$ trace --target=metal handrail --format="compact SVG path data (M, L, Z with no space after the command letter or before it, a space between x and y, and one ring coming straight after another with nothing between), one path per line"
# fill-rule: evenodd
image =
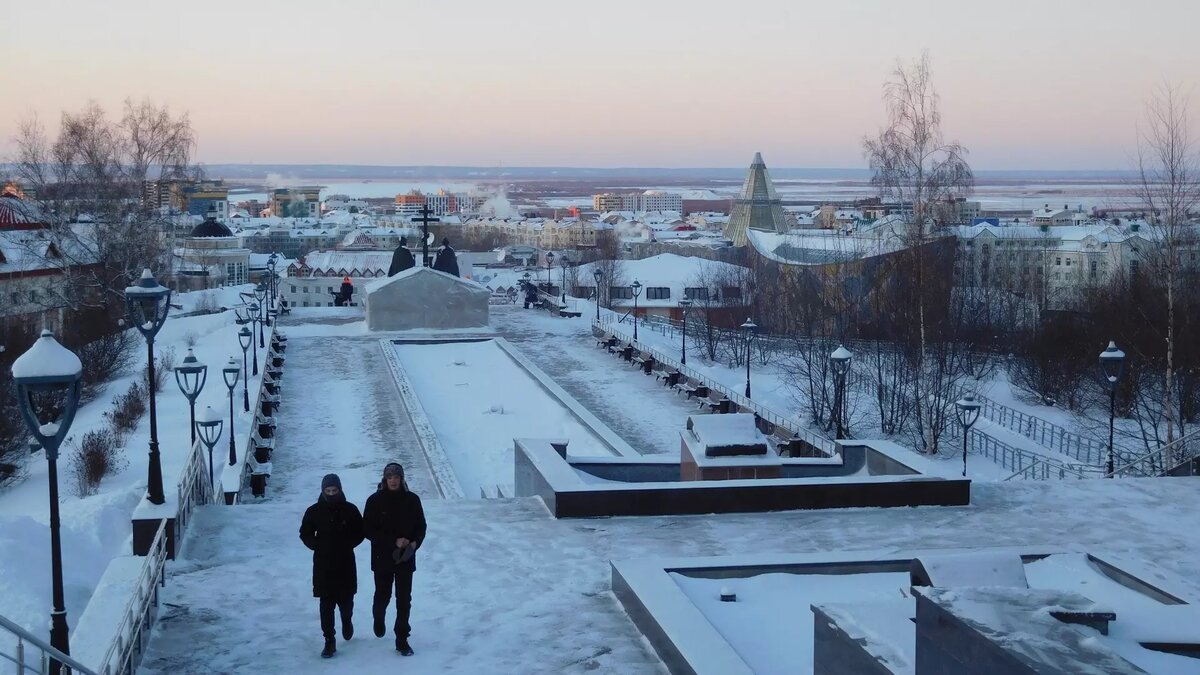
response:
M122 614L122 618L115 631L113 641L106 652L101 665L103 675L131 675L136 669L135 655L140 660L152 623L151 609L158 606L158 587L165 584L164 570L167 557L166 544L166 529L169 521L162 519L150 549L143 562L135 592Z
M758 402L752 400L713 380L712 377L690 368L652 346L644 345L629 338L627 342L640 352L647 352L653 355L656 360L699 382L705 382L709 389L715 390L740 407L752 410L761 418L776 426L785 428L801 439L830 456L837 454L836 445L830 440L811 432L796 418L784 415ZM598 328L611 334L617 333L612 324L602 319L600 322L592 321ZM628 337L622 332L623 337Z
M0 649L0 658L15 665L17 675L25 675L31 673L42 675L50 672L50 661L55 660L62 664L62 672L67 674L82 675L99 675L94 671L88 668L70 656L63 653L7 618L0 616L0 631L12 634L16 639L16 653L11 655ZM31 663L26 657L26 642L37 652L36 663Z
M972 391L964 387L964 393L971 391L982 405L981 417L1034 441L1047 448L1064 454L1080 462L1096 465L1102 465L1107 446L1097 441L1069 431L1060 425L1015 409Z
M1103 477L1107 478L1118 477L1139 477L1162 476L1200 456L1200 443L1193 445L1190 452L1186 449L1190 443L1200 437L1200 429L1196 429L1183 436L1133 459L1118 467ZM1184 452L1179 452L1179 448L1184 448Z
M1036 453L1013 446L998 439L979 428L972 428L968 436L968 452L985 457L1001 467L1015 472L1004 480L1010 480L1014 478L1039 479L1088 478L1088 470L1096 468L1063 463ZM961 427L956 427L957 433L952 433L951 437L961 440Z
M212 503L214 492L208 484L208 471L205 452L205 448L198 438L192 447L191 454L177 484L178 511L176 516L178 527L180 531L186 530L192 512L195 506Z

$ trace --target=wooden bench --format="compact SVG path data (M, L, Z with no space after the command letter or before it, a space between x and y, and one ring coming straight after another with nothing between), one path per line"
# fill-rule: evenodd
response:
M561 309L560 312L560 317L575 318L581 317L582 313L581 311Z
M681 377L681 373L677 371L660 370L655 373L656 379L660 380L668 387L675 387Z
M694 396L705 399L709 396L710 391L708 386L701 384L694 385L684 384L679 387L679 391L686 393L689 400Z
M621 356L624 360L628 361L632 361L633 357L633 353L635 350L632 345L628 345L620 350Z
M733 407L733 404L731 400L724 397L717 401L707 401L707 404L711 412L717 414L727 414L731 412Z
M259 434L259 430L256 425L251 435L250 440L254 448L254 449L265 448L272 452L275 448L275 440L273 437L269 438L265 438Z
M283 305L279 310L279 314L282 315L290 315L291 310L287 305Z

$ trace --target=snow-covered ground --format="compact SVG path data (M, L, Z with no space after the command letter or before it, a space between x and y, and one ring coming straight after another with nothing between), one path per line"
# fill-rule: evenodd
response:
M568 439L572 455L613 455L604 442L576 419L567 408L551 396L492 340L477 342L456 342L441 344L401 344L394 347L404 370L447 455L465 495L471 498L479 498L482 488L502 485L506 494L512 494L515 437Z
M145 342L136 335L131 369L107 384L94 400L80 408L58 461L66 606L70 625L82 613L110 559L132 552L130 517L145 494L149 437L148 413L126 437L123 457L128 461L124 469L103 479L97 494L79 499L70 491L71 439L78 441L87 431L108 425L103 414L111 410L113 397L126 391L132 381L145 378ZM42 636L51 604L48 479L48 465L40 452L29 458L26 478L0 491L0 614ZM228 358L235 355L240 366L241 354L233 312L176 318L173 309L155 341L156 356L173 349L177 365L186 356L188 343L193 341L196 358L209 366L207 384L197 400L197 411L209 405L220 411L228 410L228 398L220 370ZM172 375L168 373L163 390L157 394L157 416L164 489L173 492L190 452L189 408ZM217 304L235 305L238 292L252 288L246 286L173 296L172 301L192 310L203 294L212 295ZM239 383L236 428L240 435L248 434L248 416L242 413ZM259 378L252 376L248 390L257 393ZM215 456L222 458L224 436ZM259 349L260 367L266 351Z
M328 334L343 330L344 337L301 337L302 329L285 326L290 338L286 399L279 413L280 433L268 500L241 507L204 507L194 521L181 560L172 563L163 597L166 604L142 669L146 673L207 672L306 672L324 667L365 674L397 671L465 673L664 673L663 667L611 594L609 559L823 551L928 549L1010 545L1097 547L1154 561L1175 575L1195 576L1200 544L1186 526L1200 506L1200 483L1195 479L976 483L971 506L573 520L553 520L538 499L439 500L376 340L362 336L354 322L319 327ZM350 498L361 506L386 462L398 458L406 465L409 483L425 500L430 535L421 551L415 581L412 641L417 653L407 660L370 634L369 605L372 588L365 546L359 550L358 632L351 643L341 643L333 664L322 664L316 601L310 596L311 555L298 540L297 527L304 508L316 498L321 475L332 470L343 474ZM541 364L558 349L569 359L576 353L555 329L538 338L540 319L506 316L493 319L502 332L525 330L526 341L517 345ZM627 386L623 373L612 381L616 397L640 386L645 378ZM529 348L538 339L552 344L540 353ZM583 323L546 317L562 325Z
M915 652L915 628L909 621L916 613L915 601L910 594L911 581L908 572L882 572L846 575L771 573L742 578L722 579L694 577L672 572L670 577L754 671L762 675L811 673L813 664L813 614L809 606L833 603L840 605L862 605L859 614L879 614L899 602L900 610L890 623L871 616L871 628L894 628L889 633L872 636L875 642L887 644L912 671L912 657ZM1139 646L1136 635L1150 636L1166 616L1163 603L1120 584L1097 570L1083 553L1059 553L1024 565L1024 576L1030 588L1076 592L1118 615L1108 636L1100 636L1093 628L1075 628L1152 673L1181 675L1195 671L1195 662L1188 657L1148 650ZM720 596L724 589L736 593L736 602L721 602Z

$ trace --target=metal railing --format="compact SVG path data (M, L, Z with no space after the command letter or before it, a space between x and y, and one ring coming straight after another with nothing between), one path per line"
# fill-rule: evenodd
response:
M0 663L9 662L16 668L15 675L45 675L50 672L52 659L62 664L61 672L65 674L82 675L99 675L71 657L50 646L48 642L39 638L7 618L0 616Z
M1047 448L1061 453L1079 462L1098 466L1104 463L1108 446L1100 442L1069 431L1063 427L1036 416L1027 414L976 393L976 399L982 404L981 417L1032 440Z
M1169 444L1165 444L1147 453L1127 461L1117 467L1104 477L1145 477L1175 475L1179 469L1193 462L1200 454L1200 429L1196 429ZM1190 468L1186 473L1191 475Z
M800 439L830 456L837 454L836 445L829 439L823 437L807 429L798 418L785 415L767 406L747 398L743 395L717 382L710 376L688 367L654 347L635 342L624 331L624 326L619 330L610 322L603 319L599 322L592 321L599 329L613 335L619 334L638 351L652 354L657 361L698 382L703 382L711 390L719 392L726 398L741 408L752 410L761 418L775 426L784 428Z
M179 502L176 519L178 528L181 534L186 531L194 506L208 504L214 502L214 488L209 482L206 449L198 439L193 445L191 454L177 484L177 493Z
M1004 480L1017 478L1046 480L1050 479L1087 478L1089 469L1095 471L1094 467L1088 467L1066 464L1008 444L988 434L981 429L974 428L968 433L967 452L985 457L1006 470L1015 472ZM957 445L961 447L961 427L958 427L958 433L951 436L957 441Z
M121 619L114 632L114 637L103 659L100 672L104 675L133 675L142 656L156 615L159 602L159 587L165 584L164 570L167 557L166 544L166 529L168 520L162 519L149 552L144 558L133 595L122 614Z

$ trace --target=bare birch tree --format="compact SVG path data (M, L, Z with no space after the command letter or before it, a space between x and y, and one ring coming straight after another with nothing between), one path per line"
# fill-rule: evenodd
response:
M22 122L15 140L17 152L14 163L16 179L36 196L36 206L49 228L47 236L55 245L51 250L43 246L29 252L61 271L63 282L46 304L76 309L113 307L125 287L140 274L142 268L162 269L166 256L163 223L155 205L148 204L141 198L147 181L195 178L196 172L190 161L195 139L187 114L177 116L147 100L137 103L127 99L120 121L113 121L94 101L78 113L63 112L56 135L52 137L35 117Z
M1181 435L1183 430L1176 403L1176 360L1179 347L1177 336L1177 306L1185 277L1183 266L1185 252L1196 247L1195 226L1189 221L1200 202L1200 165L1189 127L1189 100L1176 86L1164 85L1146 105L1144 128L1140 130L1138 142L1138 180L1135 193L1149 215L1149 223L1154 235L1155 250L1142 259L1164 291L1166 307L1164 345L1165 366L1161 391L1162 407L1166 415L1166 443L1172 443L1177 425Z
M897 202L907 219L902 238L912 263L908 270L913 276L916 343L911 364L914 371L914 420L921 449L935 454L946 416L944 398L952 392L943 378L956 377L952 364L941 358L930 364L931 327L944 327L945 320L937 320L930 314L931 290L939 285L932 277L938 272L924 249L938 236L936 214L938 204L969 194L973 186L973 173L965 159L966 149L957 143L946 141L942 131L938 96L933 86L929 57L927 52L911 64L899 63L882 90L888 114L888 123L875 138L864 138L864 149L873 173L872 182L884 200Z

